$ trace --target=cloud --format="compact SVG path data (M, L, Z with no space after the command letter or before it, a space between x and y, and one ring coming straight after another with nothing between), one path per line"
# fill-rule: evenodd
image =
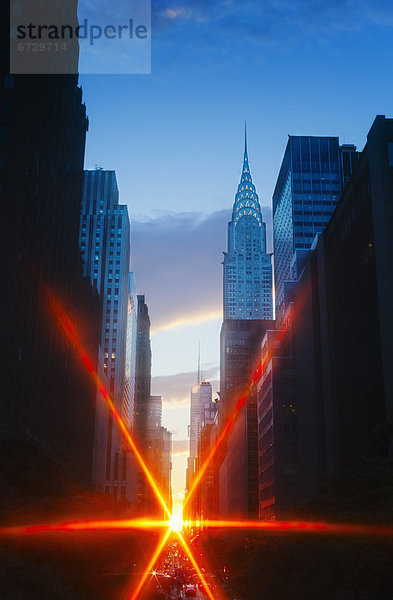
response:
M157 376L152 378L152 394L160 394L163 398L163 405L166 410L171 408L176 409L189 406L190 389L196 382L197 376L196 372L190 371L167 376ZM213 390L217 388L218 380L217 378L219 373L218 365L214 365L203 370L203 377L207 380L212 382Z
M196 326L205 322L218 319L222 319L222 309L217 310L199 314L194 314L177 319L176 320L167 322L156 328L152 328L151 333L153 335L162 331L166 331L174 329L183 328L192 326Z
M192 26L199 37L215 37L217 47L226 39L232 39L232 43L242 43L246 41L255 45L278 43L305 36L318 36L340 31L348 31L356 29L364 29L368 24L393 25L393 13L390 0L306 0L244 0L240 3L236 0L217 0L213 2L202 0L153 0L152 7L152 16L153 26L159 31L171 30L179 33L186 27L192 39Z
M171 9L169 8L165 10L165 14L167 15L169 19L175 19L182 18L189 14L185 7L181 7L177 9Z
M220 316L222 309L222 266L223 250L226 245L226 227L231 215L230 211L222 210L207 216L199 213L171 213L144 221L134 218L131 225L132 266L138 293L145 293L150 315L155 331L187 325Z
M221 210L211 214L193 213L166 213L154 219L145 219L135 216L131 223L132 268L138 293L145 293L152 324L152 334L165 330L198 325L209 320L222 318L222 268L223 252L227 244L227 224L231 217L231 210ZM267 239L271 239L271 208L262 206L263 217L267 224Z
M205 37L215 38L217 46L221 44L223 38L231 39L233 43L247 41L254 44L282 43L284 39L307 35L315 35L337 31L347 31L366 27L370 24L389 26L393 25L393 13L391 0L241 0L211 0L152 0L151 11L153 30L154 34L180 33L186 28L189 34L188 42ZM133 16L129 0L119 0L115 3L109 3L105 0L79 0L79 13L88 17L91 23L111 23L111 19L126 21ZM187 38L181 38L182 45L187 42ZM194 29L196 36L192 35Z

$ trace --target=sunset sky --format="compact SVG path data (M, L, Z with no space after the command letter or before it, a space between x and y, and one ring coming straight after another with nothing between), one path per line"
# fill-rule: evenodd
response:
M354 143L362 150L368 129L377 113L392 117L393 79L391 75L393 13L391 0L299 0L248 0L187 1L152 0L152 75L84 75L80 77L90 122L87 144L86 169L97 166L116 170L121 202L128 204L131 221L131 269L135 275L137 293L145 293L152 323L153 393L164 396L164 424L174 432L174 493L182 492L184 485L190 386L196 382L198 339L201 343L203 376L213 381L217 390L222 298L222 253L226 247L227 226L241 169L245 117L247 121L249 157L253 179L259 195L271 245L271 198L288 135L339 135L341 143ZM125 11L127 2L118 2ZM100 1L93 4L99 11Z

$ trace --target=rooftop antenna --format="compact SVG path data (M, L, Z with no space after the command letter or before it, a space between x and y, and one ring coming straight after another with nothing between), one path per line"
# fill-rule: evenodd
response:
M245 155L247 155L247 134L246 119L245 120Z

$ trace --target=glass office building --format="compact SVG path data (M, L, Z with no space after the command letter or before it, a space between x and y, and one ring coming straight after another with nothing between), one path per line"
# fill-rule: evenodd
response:
M316 235L323 231L333 212L342 191L343 186L349 178L358 156L355 146L347 145L340 147L338 137L289 136L287 145L273 196L274 277L275 283L275 298L276 318L279 324L284 316L285 306L285 281L297 279L304 255L311 246Z

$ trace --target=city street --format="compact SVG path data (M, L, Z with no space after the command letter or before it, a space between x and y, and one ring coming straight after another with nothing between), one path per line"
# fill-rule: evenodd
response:
M195 598L199 598L200 600L204 600L206 597L202 592L197 589ZM187 598L190 597L185 595L185 591L182 591L181 596L182 600L183 598Z
M169 543L163 552L152 574L148 588L148 593L146 597L151 600L152 595L159 600L178 600L188 598L198 598L202 600L209 597L204 590L204 585L201 579L201 574L214 597L220 598L221 594L219 590L217 580L214 574L206 571L202 565L200 574L198 574L194 568L178 543L175 541Z
M393 78L389 76L393 34L393 0L246 0L135 0L131 2L10 0L0 76L0 197L1 201L3 386L0 401L0 600L393 600Z

